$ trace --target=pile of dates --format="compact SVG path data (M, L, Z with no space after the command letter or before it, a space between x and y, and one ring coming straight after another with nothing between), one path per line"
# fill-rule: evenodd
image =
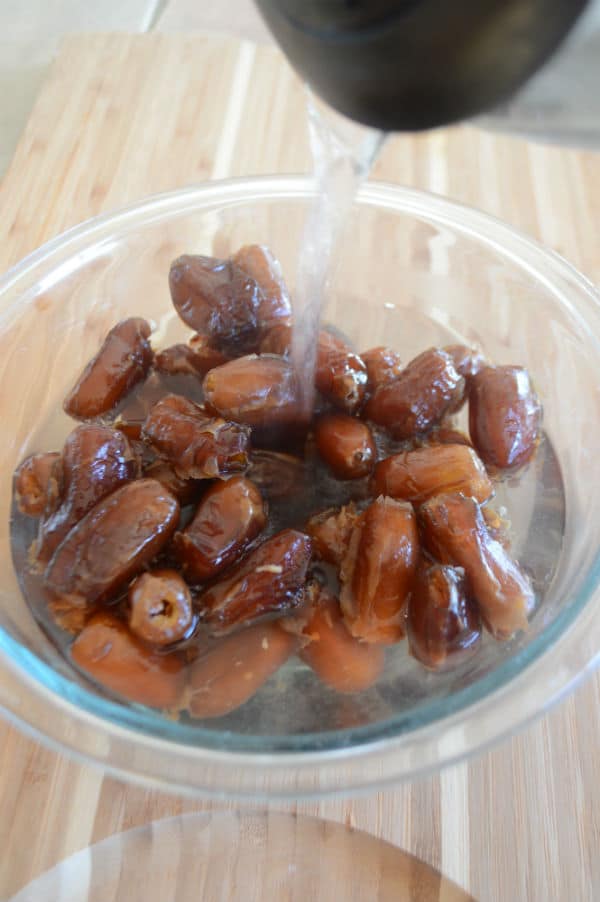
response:
M52 618L71 637L69 654L76 667L106 689L135 702L198 718L221 717L246 702L292 655L298 655L326 685L342 693L360 692L375 683L383 667L385 647L407 640L410 653L432 671L451 667L477 651L483 627L501 641L526 628L535 600L529 579L511 555L504 522L489 506L495 480L529 462L540 439L541 408L526 370L517 366L490 366L477 351L461 346L429 349L405 363L392 348L378 347L358 355L341 334L324 328L318 335L314 409L307 415L297 374L291 363L292 309L279 264L267 248L251 244L227 260L183 255L172 264L168 282L177 314L193 332L187 344L153 349L150 323L134 317L115 324L63 403L65 411L79 422L59 452L37 453L20 464L14 479L15 503L21 514L40 519L36 539L30 549L28 568L36 575ZM451 418L468 402L469 436L454 429ZM176 394L167 387L176 375L191 389Z

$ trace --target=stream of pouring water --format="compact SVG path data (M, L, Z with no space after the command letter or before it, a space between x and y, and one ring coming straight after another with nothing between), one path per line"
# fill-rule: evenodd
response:
M336 250L341 241L357 191L368 175L385 140L385 133L353 123L328 108L308 91L307 103L310 142L317 196L311 208L305 228L299 257L294 304L295 325L293 334L292 353L293 364L299 379L303 408L307 413L312 410L314 394L314 377L317 343L321 311L335 266Z

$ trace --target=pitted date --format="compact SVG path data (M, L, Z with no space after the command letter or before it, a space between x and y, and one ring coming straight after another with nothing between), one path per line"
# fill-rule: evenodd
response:
M348 413L354 413L361 406L366 394L368 377L366 365L343 339L325 330L321 330L318 337L315 382L316 387L321 394L335 406Z
M30 517L39 517L50 509L54 509L58 500L61 489L62 473L61 454L57 452L46 452L31 455L22 462L14 473L14 492L16 504L20 512Z
M121 321L107 335L102 346L96 355L88 364L64 402L64 411L76 419L89 420L109 412L140 382L145 378L153 362L153 352L148 340L151 330L149 323L144 319L135 317Z
M230 260L223 260L206 256L183 255L173 262L170 269L169 283L172 300L178 315L192 329L207 336L215 348L226 352L241 353L256 349L259 337L258 314L263 298L261 290L255 279Z
M424 352L409 363L398 378L392 382L379 387L367 403L364 411L366 418L386 428L396 439L410 439L428 431L438 424L445 414L458 408L464 397L465 379L457 373L449 354L437 349L431 349Z
M474 445L486 465L499 470L518 468L532 457L539 443L541 427L541 405L525 368L511 366L484 367L474 378L469 399L469 431Z
M108 612L102 612L91 618L71 646L71 657L75 664L95 681L111 691L140 704L167 710L177 709L185 686L185 665L180 655L174 652L169 654L158 653L134 637L125 624Z
M184 530L175 534L172 545L172 550L187 580L193 584L199 584L215 577L230 564L234 562L263 529L266 523L266 509L258 488L248 479L240 476L214 484L203 496L192 520Z
M248 463L250 429L246 427L217 417L209 417L204 410L181 396L169 395L153 406L143 428L143 436L173 467L178 476L185 479L199 479L216 478L244 470Z
M129 627L132 633L140 639L156 646L165 646L182 639L188 634L193 624L192 596L187 584L177 571L168 569L158 569L141 574L129 588Z
M56 550L45 572L44 585L53 596L76 596L83 599L90 605L109 600L138 573L167 545L177 526L179 515L179 502L158 481L150 479L141 479L124 485L94 506L68 533Z
M249 355L232 361L209 372L203 381L206 401L224 417L251 427L263 436L272 432L279 433L281 429L287 427L292 429L298 426L300 418L300 409L297 378L290 364L280 357L268 355Z
M496 639L509 639L518 631L528 629L528 616L534 607L535 597L529 579L500 543L490 536L480 508L475 500L460 494L439 495L425 502L419 510L423 540L428 550L441 561L464 569L473 598L479 609L484 624Z
M355 479L367 476L373 468L376 458L376 448L372 433L368 425L354 417L341 414L325 414L317 419L314 430L316 445L320 455L339 479Z
M283 276L280 264L268 247L254 244L243 246L231 258L232 262L256 281L262 293L262 297L259 302L257 314L259 327L262 332L269 329L281 320L291 317L291 305L288 291Z
M400 376L403 366L401 359L398 353L389 347L383 346L378 346L367 351L361 354L361 358L366 366L368 375L368 390L370 394L374 393L376 389L383 385L390 383Z
M309 599L305 608L295 619L293 614L282 622L283 627L299 634L301 645L300 656L311 668L323 683L340 693L355 693L364 691L376 683L384 665L384 650L382 646L360 641L352 636L344 624L338 599L327 589L313 581L308 590Z
M465 656L476 650L481 636L480 617L469 596L463 572L455 568L438 564L430 564L423 561L418 571L408 605L407 630L409 645L412 654L429 669L442 670L461 663Z
M287 612L299 604L302 598L312 547L309 537L295 530L285 529L264 542L227 576L202 593L197 599L200 612L215 634L222 634L234 628L248 624L266 615Z
M297 641L294 636L284 631L278 624L270 622L253 626L220 640L192 665L187 693L189 714L198 719L224 716L247 702L270 677L286 662L296 649Z
M350 503L338 510L331 509L318 513L309 519L305 528L313 543L313 550L316 557L339 568L347 552L352 532L356 524L359 514L354 503Z
M381 494L419 504L433 496L442 493L459 492L475 498L480 503L487 501L493 493L493 487L482 463L473 449L461 444L427 446L391 456L377 464L373 478L373 490L375 494Z
M353 636L366 641L388 644L401 640L405 634L404 623L407 602L411 591L419 556L419 539L415 515L410 504L383 497L379 497L360 515L351 535L347 553L343 560L340 573L342 585L340 600L345 623Z
M40 563L47 563L57 547L73 526L77 523L103 498L122 485L135 479L138 469L138 463L127 439L120 431L105 426L93 424L82 424L69 435L65 443L62 454L60 503L50 514L41 520L38 534L36 557Z

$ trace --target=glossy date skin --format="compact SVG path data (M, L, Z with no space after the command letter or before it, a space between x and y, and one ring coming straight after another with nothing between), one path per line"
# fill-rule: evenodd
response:
M180 511L178 501L156 480L140 479L123 486L94 506L71 530L58 547L49 563L44 576L45 587L52 596L82 598L87 605L94 605L111 599L167 545L177 526Z
M298 388L296 376L290 364L282 358L272 355L249 355L232 361L209 372L204 381L205 400L222 416L250 427L261 436L276 434L287 427L292 429L298 426L300 415Z
M180 343L171 346L156 354L154 364L156 371L166 375L189 375L202 377L214 366L224 362L227 358L218 352L214 352L216 362L212 359L195 352L190 345Z
M265 332L260 344L259 349L260 354L273 354L285 357L289 357L292 345L292 323L286 320L283 320L270 328Z
M291 617L285 619L281 625L300 636L301 646L299 657L309 665L323 683L342 694L363 692L375 684L382 671L384 663L384 650L382 646L360 641L352 636L344 624L338 599L327 589L313 582L308 591L310 598L305 608L299 614L297 618Z
M186 479L201 479L216 478L245 470L247 465L250 442L250 429L218 417L209 417L202 408L185 398L175 395L168 395L153 407L144 424L142 434L158 453L170 463L179 477Z
M280 264L267 246L254 244L242 246L231 258L232 262L256 281L262 293L257 312L259 328L262 334L284 320L289 319L292 311L289 295L283 276Z
M258 488L247 478L236 477L215 484L203 496L192 520L184 530L175 534L172 545L172 551L188 581L192 584L199 584L215 577L242 554L266 525L266 508Z
M376 448L372 433L367 424L353 417L342 414L325 414L318 418L314 430L316 445L321 457L329 466L337 478L342 480L359 478L367 476L373 468L376 458Z
M183 255L172 263L169 276L169 285L173 303L180 318L192 329L207 336L215 349L229 353L246 353L257 348L259 337L258 311L263 297L257 281L231 261L197 255Z
M184 638L193 625L192 595L188 587L178 571L166 569L156 569L139 575L129 588L129 628L136 637L152 645L159 647L169 645Z
M449 412L456 410L464 398L465 380L455 369L451 357L440 349L430 349L412 360L404 369L397 379L378 388L367 403L364 412L365 417L388 430L394 438L403 440L413 438L430 430Z
M473 377L485 366L485 358L478 350L465 345L455 344L442 348L451 358L457 372L466 379L468 384Z
M465 657L477 649L481 634L480 618L476 608L469 597L463 572L455 568L423 561L419 567L408 604L407 617L407 631L410 650L414 657L431 670L445 670L462 662Z
M176 497L182 506L188 505L195 501L206 485L205 480L187 479L181 478L167 461L156 459L144 466L142 471L144 476L158 481L172 494Z
M397 352L390 348L385 346L379 346L362 353L361 357L367 369L368 377L368 388L369 394L373 394L380 386L390 383L400 376L403 366L401 359Z
M368 376L366 365L362 360L342 338L322 329L318 337L315 382L318 391L335 406L350 414L356 412L363 402L366 395Z
M472 441L482 459L487 466L499 470L516 469L528 461L536 450L540 438L542 411L540 402L533 388L527 371L520 367L508 366L484 367L474 378L469 398L469 429Z
M418 505L437 494L452 492L459 492L475 498L480 503L487 501L493 493L493 487L483 465L474 450L462 444L442 444L426 446L391 456L377 464L372 483L374 493L402 499Z
M109 332L97 354L88 364L64 402L64 409L66 413L76 419L86 420L98 417L109 412L140 382L146 377L153 362L153 352L148 340L151 333L151 328L148 322L141 318L136 317L121 321Z
M133 702L166 710L176 709L185 687L185 663L177 653L159 654L132 635L125 624L108 612L102 612L93 616L71 645L70 655L75 664L96 682Z
M225 363L232 359L230 355L222 351L217 349L211 345L210 337L201 333L197 333L188 339L188 346L194 354L196 366L202 369L203 375L212 369Z
M207 622L214 634L223 634L234 628L249 624L266 615L286 612L298 605L301 601L312 549L309 537L295 530L287 529L278 533L260 545L240 564L223 579L204 591L198 598L198 607L202 617Z
M14 479L14 496L19 511L29 517L39 517L47 511L49 506L52 510L58 501L62 480L61 454L57 452L44 452L29 456L19 466L15 472Z
M40 521L36 553L37 562L47 563L57 547L73 526L77 523L103 498L124 484L134 479L138 473L138 462L125 435L119 431L105 426L93 424L82 424L69 435L65 443L61 458L61 481L60 502L54 511Z
M488 630L497 640L510 639L518 631L527 629L529 615L534 608L535 598L529 579L503 546L490 535L480 508L475 500L460 494L438 495L424 503L419 510L422 537L427 549L442 562L463 568L475 603Z
M218 641L208 652L197 659L191 667L187 692L189 714L198 719L221 717L238 708L251 698L266 681L281 667L296 650L297 638L282 629L278 623L270 622L253 626Z
M347 552L341 567L342 588L340 598L345 623L353 636L368 642L388 644L401 640L405 634L404 621L406 606L416 571L419 555L419 538L415 515L411 505L385 497L379 497L361 514L352 532Z

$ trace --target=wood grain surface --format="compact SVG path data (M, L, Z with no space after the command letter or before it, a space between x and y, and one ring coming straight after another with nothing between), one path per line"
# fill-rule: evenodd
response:
M0 267L2 271L43 242L82 219L152 193L222 176L307 170L309 164L302 87L274 49L209 36L105 35L70 38L63 46L0 189ZM276 807L354 825L409 851L482 901L600 899L600 679L593 678L565 703L518 736L487 753L433 777L380 794ZM600 282L600 155L534 145L461 127L421 136L394 137L386 146L373 177L440 192L499 216L561 252L594 281ZM0 722L0 898L7 898L30 880L71 853L112 834L169 815L217 807L210 803L173 797L120 783L42 747ZM440 884L432 892L416 884L411 900L447 899Z

